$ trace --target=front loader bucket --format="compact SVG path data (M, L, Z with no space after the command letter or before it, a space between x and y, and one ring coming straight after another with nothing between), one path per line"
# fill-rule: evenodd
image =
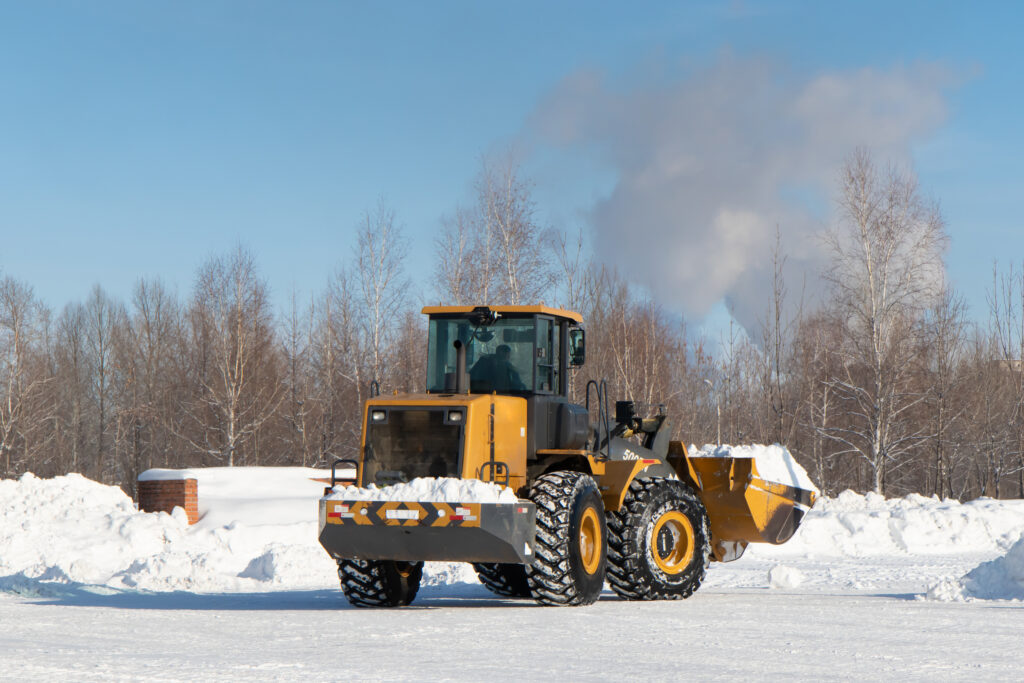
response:
M348 501L320 499L320 543L334 558L413 561L453 561L509 563L532 563L536 508L532 502L520 501L511 504L404 501Z
M814 504L814 492L783 484L765 481L759 477L754 458L748 457L686 457L700 488L701 496L708 513L716 559L723 560L737 559L747 544L753 542L780 544L790 539L798 527L806 511Z

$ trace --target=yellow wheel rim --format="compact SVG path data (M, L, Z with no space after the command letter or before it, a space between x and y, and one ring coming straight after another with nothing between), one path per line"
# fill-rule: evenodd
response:
M674 510L665 513L657 521L653 527L649 541L650 551L656 565L667 574L677 574L683 571L693 558L694 550L694 531L691 521L682 513Z
M596 573L599 566L602 547L600 524L596 511L589 507L583 513L580 525L579 542L580 554L585 572L589 575Z

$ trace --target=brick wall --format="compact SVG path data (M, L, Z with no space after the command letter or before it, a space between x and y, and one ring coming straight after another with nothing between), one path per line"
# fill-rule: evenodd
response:
M185 509L190 524L194 524L199 520L198 509L197 479L180 479L172 480L138 481L139 506L141 510L148 512L162 511L171 513L174 507L179 506Z

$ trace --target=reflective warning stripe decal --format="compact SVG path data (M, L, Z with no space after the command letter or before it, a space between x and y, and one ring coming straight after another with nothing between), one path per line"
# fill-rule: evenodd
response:
M327 524L342 524L402 526L421 526L444 527L448 526L479 527L482 503L456 503L401 501L327 501Z

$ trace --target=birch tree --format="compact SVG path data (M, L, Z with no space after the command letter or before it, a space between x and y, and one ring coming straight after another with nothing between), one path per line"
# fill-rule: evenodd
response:
M488 259L493 254L497 260L495 292L484 292L488 296L498 296L502 302L514 305L536 303L546 294L553 281L548 235L538 222L531 184L522 177L517 163L508 155L502 159L484 161L475 185L482 222L482 233L488 241Z
M912 420L910 410L926 397L911 386L915 355L919 352L920 319L924 310L934 302L942 280L942 254L947 242L942 219L937 207L922 197L914 174L893 169L878 170L867 151L860 149L848 161L843 169L839 223L826 235L833 262L825 275L832 288L833 301L846 327L841 372L828 379L850 420L848 427L827 429L827 436L843 445L844 451L860 455L871 469L874 491L883 494L888 470L899 465L909 452L932 434L928 428Z
M369 353L371 379L380 383L384 379L386 352L401 312L407 304L408 284L403 270L407 247L401 228L396 224L395 213L381 200L375 212L365 214L361 223L357 239L356 268L363 310L362 321L365 345Z
M39 340L42 310L30 287L9 277L4 277L0 282L0 383L0 460L3 464L3 476L13 476L16 468L29 461L28 434L38 422L46 417L43 406L36 401L47 378L39 373L32 373L32 355Z
M209 361L198 374L199 394L186 409L188 416L200 425L200 436L182 435L199 451L230 466L236 465L243 446L254 441L258 430L276 412L284 393L272 372L272 323L265 282L258 277L252 253L240 247L225 257L213 258L200 268L192 304L191 323L195 329L192 336L208 341Z
M549 291L555 279L552 265L555 248L551 231L544 229L539 222L531 183L524 177L511 155L484 159L473 183L473 204L467 208L457 208L452 216L442 219L442 231L435 243L435 285L443 304L538 304Z
M474 248L479 239L476 235L478 227L471 212L461 207L457 207L452 215L441 218L442 229L434 244L435 254L434 282L440 302L445 305L468 305L487 299L487 283L492 278L487 268L489 261L481 265L477 260L478 252Z

